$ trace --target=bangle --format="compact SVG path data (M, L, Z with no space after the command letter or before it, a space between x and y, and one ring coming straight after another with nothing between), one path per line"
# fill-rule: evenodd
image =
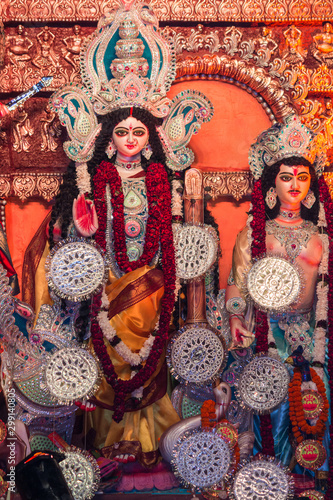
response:
M231 314L241 314L245 312L246 308L246 304L245 300L241 297L234 297L229 299L228 299L226 303L226 310Z
M244 315L240 314L232 314L229 316L229 320L233 318L234 317L236 317L242 321L245 321Z

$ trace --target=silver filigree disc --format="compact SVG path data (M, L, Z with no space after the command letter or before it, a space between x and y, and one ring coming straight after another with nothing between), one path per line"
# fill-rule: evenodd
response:
M89 397L96 391L99 378L99 369L94 357L83 348L63 348L55 352L51 357L45 368L45 381L49 391L54 398L59 402L67 404L83 398Z
M70 451L64 453L66 458L59 463L68 486L75 500L88 500L94 497L94 495L98 488L99 482L99 478L98 465L94 458L79 451Z
M223 366L225 355L225 350L223 342L219 336L208 328L200 327L193 327L179 332L169 345L168 350L168 362L175 377L184 381L197 384L204 384L208 383L216 377L221 370Z
M212 432L194 430L182 436L177 442L172 453L173 457L172 464L174 466L175 472L180 478L183 483L199 488L208 488L221 481L228 471L231 461L231 454L228 444L218 435Z
M288 393L288 389L290 381L289 373L285 365L277 359L266 356L259 356L250 362L244 369L239 376L237 391L237 396L243 403L247 407L251 409L256 413L267 413L271 412L281 404L285 399Z
M175 229L175 235L174 242L175 246L176 272L178 278L185 280L190 280L202 276L208 271L215 261L217 256L218 243L214 229L208 226L203 227L191 225L184 225Z
M98 291L104 280L105 270L104 259L99 248L86 241L79 240L75 241L70 241L64 244L62 242L50 257L47 265L49 269L48 276L49 285L54 291L58 295L71 301L76 302L86 299Z
M288 309L291 305L297 301L301 290L301 281L300 276L296 268L286 260L280 257L265 257L254 264L250 270L247 277L247 288L250 295L253 300L260 309L270 311L279 311Z
M240 471L236 473L232 489L233 497L236 500L287 500L290 496L291 490L289 476L279 465L263 460L258 460L245 465Z

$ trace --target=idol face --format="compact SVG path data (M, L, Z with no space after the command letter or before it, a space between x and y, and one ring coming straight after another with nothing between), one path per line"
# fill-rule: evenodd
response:
M118 152L118 156L127 158L138 155L147 144L149 137L149 133L147 127L140 121L135 118L130 116L116 125L113 131L112 138Z
M311 180L311 176L309 171L309 167L300 165L294 166L288 166L282 164L275 181L276 187L276 192L281 204L281 208L292 209L299 208L301 202L306 196L310 188Z

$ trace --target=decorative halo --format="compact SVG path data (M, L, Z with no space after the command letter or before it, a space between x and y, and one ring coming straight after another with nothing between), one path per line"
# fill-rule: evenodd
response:
M326 459L326 451L323 445L318 441L309 439L300 443L297 447L295 452L295 456L298 464L307 469L313 470L317 470L323 465Z
M185 225L177 225L174 229L174 242L175 248L176 270L177 277L186 281L201 277L209 270L216 260L218 248L218 241L215 229L207 225L200 226L183 224Z
M285 365L277 359L266 356L257 356L248 364L240 374L237 384L237 398L245 408L249 409L258 414L270 413L282 403L287 398L290 379L289 372Z
M79 347L69 347L60 349L51 355L50 359L46 365L44 374L46 384L51 395L56 401L66 405L83 398L89 398L94 394L99 386L100 380L100 374L98 365L92 355L86 349Z
M282 257L271 256L265 257L257 261L251 268L247 276L247 288L248 292L258 308L265 311L279 312L287 310L292 304L296 302L299 297L301 290L301 279L297 268Z
M100 471L96 460L87 452L71 446L64 453L65 457L66 458L59 463L69 488L75 500L88 500L93 498L98 488L100 480Z
M201 326L193 325L183 327L171 340L167 349L167 361L171 371L175 378L183 382L192 383L200 385L207 384L215 379L223 369L226 355L225 341L207 325Z
M84 238L67 238L56 245L52 250L46 261L46 270L49 287L60 297L75 302L79 302L86 299L99 292L107 276L107 269L103 252L97 244L92 240L88 240Z
M195 429L187 432L181 436L175 445L172 453L173 457L171 463L175 473L186 487L191 486L198 489L209 488L222 480L230 468L231 462L231 453L228 444L220 436L213 432L209 432Z
M279 462L270 457L256 456L252 461L241 468L230 481L231 485L228 499L233 500L288 500L292 499L294 494L293 489L293 482L288 469Z

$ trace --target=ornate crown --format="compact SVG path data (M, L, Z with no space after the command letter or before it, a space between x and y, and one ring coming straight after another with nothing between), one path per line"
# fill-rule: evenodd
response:
M322 174L325 165L326 157L323 146L320 142L321 138L317 136L302 123L297 115L293 114L286 117L283 123L278 123L261 133L258 137L256 141L251 147L249 153L249 161L250 169L255 179L260 179L264 168L272 165L278 161L294 156L306 159L313 165L318 176Z
M80 54L81 75L84 86L66 84L50 97L51 108L58 113L62 123L67 129L71 140L64 144L65 153L75 162L86 162L92 157L96 138L100 131L97 115L104 115L117 108L137 106L147 109L155 116L164 118L164 124L158 129L168 160L168 166L175 170L187 168L193 161L193 152L185 147L193 134L197 132L203 122L209 121L213 114L213 108L206 96L194 91L186 91L178 95L171 101L166 95L176 74L176 63L175 52L171 40L162 34L158 27L158 21L148 6L140 3L125 3L116 11L102 18L99 22L97 30L85 41Z

